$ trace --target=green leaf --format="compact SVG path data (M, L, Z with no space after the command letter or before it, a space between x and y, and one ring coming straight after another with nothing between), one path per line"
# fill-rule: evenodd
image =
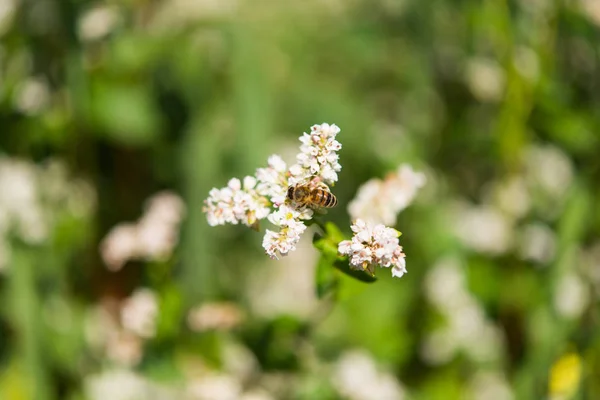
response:
M323 298L332 292L334 297L335 297L339 284L339 278L334 268L335 259L332 259L324 255L321 255L317 267L315 275L316 285L316 289L318 298Z
M322 254L327 256L332 259L336 258L338 254L337 243L327 236L323 236L315 232L313 239L313 244L317 250L319 250Z
M92 106L93 120L104 132L107 137L116 142L131 146L142 146L153 142L159 136L161 122L155 105L152 100L152 94L149 88L141 85L123 84L117 84L110 82L98 82L94 88Z

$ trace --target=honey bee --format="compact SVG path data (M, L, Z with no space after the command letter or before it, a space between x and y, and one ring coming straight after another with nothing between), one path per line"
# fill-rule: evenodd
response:
M337 197L331 193L325 184L322 183L318 185L302 184L298 184L288 187L287 194L287 199L291 201L300 207L320 208L318 207L331 208L337 205Z

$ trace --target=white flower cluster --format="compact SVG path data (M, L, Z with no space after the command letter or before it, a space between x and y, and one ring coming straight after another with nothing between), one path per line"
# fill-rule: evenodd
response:
M187 319L188 326L192 331L201 332L212 330L218 330L225 331L230 330L240 324L244 318L243 312L235 303L229 302L214 302L210 303L205 303L199 306L193 308L188 312Z
M235 224L242 223L247 226L252 226L259 220L264 218L269 215L270 211L267 199L256 191L257 181L255 177L248 176L243 179L243 185L237 177L230 180L227 187L220 189L213 188L210 192L204 210L207 214L208 223L212 226L221 225L226 223Z
M144 215L135 223L122 223L114 227L103 240L100 247L102 257L108 268L114 271L121 269L126 262L133 259L156 260L164 260L170 256L179 239L179 225L185 213L185 205L179 196L170 192L160 192L149 199Z
M267 229L263 241L263 246L267 254L272 258L277 259L279 254L284 256L295 249L301 235L307 228L303 221L311 218L313 213L311 209L296 209L287 205L282 204L279 209L271 214L268 218L271 223L280 227L279 232L272 231Z
M339 157L337 153L341 148L341 144L334 138L340 130L336 125L323 124L311 126L311 134L304 133L300 140L302 144L300 148L301 153L297 155L297 163L290 167L290 175L289 184L295 184L306 180L314 176L320 176L325 183L332 185L338 180L337 172L341 171L341 166L338 161Z
M91 311L85 325L86 338L91 347L97 351L100 357L106 357L117 364L124 366L135 366L140 362L143 356L143 348L144 340L153 338L156 334L159 311L158 295L149 288L138 288L129 297L120 302L112 300L105 300Z
M412 202L418 191L427 182L423 173L414 171L410 165L404 164L397 168L396 172L389 175L384 180L378 179L372 179L368 181L360 187L355 198L349 203L348 212L353 220L359 219L376 224L382 224L390 226L395 225L397 214L408 206Z
M436 365L447 363L456 355L461 352L474 361L483 363L497 361L504 350L504 342L500 329L486 317L485 311L478 300L469 292L463 271L465 266L456 258L443 258L435 264L425 279L425 294L431 304L435 306L446 320L446 325L438 328L427 335L421 349L421 354L425 361L431 364Z
M159 311L157 295L152 290L143 288L137 290L129 297L124 302L121 311L121 323L125 329L143 338L151 338L155 336L156 332L156 325Z
M304 222L312 218L312 209L296 209L285 204L286 193L289 186L300 183L314 183L321 182L332 185L338 180L337 172L341 170L337 151L341 149L341 145L335 138L340 129L335 125L324 124L311 126L311 133L305 133L300 138L301 143L300 152L296 158L296 163L288 168L285 162L277 155L269 156L267 167L257 169L255 176L247 176L242 183L237 179L231 179L227 187L220 189L215 188L210 191L203 210L206 214L209 225L240 224L256 228L260 220L267 218L273 224L279 227L279 231L266 230L263 242L263 247L269 256L276 259L279 255L284 256L295 249L300 236L308 228Z
M56 226L62 218L73 218L81 223L81 229L84 229L86 220L91 216L96 204L95 192L92 186L84 180L71 178L66 166L61 161L52 160L39 165L20 159L0 156L0 215L0 271L11 264L11 238L17 238L30 245L39 245L50 240Z
M352 400L401 400L407 398L406 391L401 383L391 374L381 370L371 355L362 350L350 350L342 355L335 365L332 382L337 391L347 399Z
M392 276L397 277L402 277L406 272L405 254L402 251L402 246L399 245L399 232L392 228L387 227L382 224L373 225L359 219L352 224L351 228L354 233L352 239L343 241L339 243L338 250L340 254L349 256L350 266L355 269L367 271L373 276L375 266L379 265L381 267L392 268Z

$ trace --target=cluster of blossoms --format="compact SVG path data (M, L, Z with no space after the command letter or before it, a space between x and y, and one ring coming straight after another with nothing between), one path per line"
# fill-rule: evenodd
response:
M173 193L164 191L153 196L148 200L144 215L135 223L122 223L114 227L103 240L100 247L102 257L108 268L114 271L121 269L128 260L165 260L172 254L173 250L179 239L179 226L186 211L185 205L179 196Z
M421 355L426 362L432 365L441 365L449 362L457 355L461 353L476 362L484 363L497 362L505 348L504 338L500 329L491 321L487 317L484 309L479 301L469 290L464 271L465 267L460 259L452 257L445 257L436 262L425 278L425 294L428 300L439 312L447 323L436 328L426 336L421 348Z
M267 167L257 169L255 176L248 176L241 182L237 179L230 180L227 187L220 189L212 188L203 208L210 226L241 223L250 227L257 228L259 221L266 218L275 226L279 227L279 231L266 230L263 243L266 253L272 258L286 255L295 249L301 235L306 229L306 222L312 218L312 210L296 208L285 204L287 188L291 185L300 184L316 184L320 182L330 185L334 184L338 178L337 174L341 169L337 152L341 149L341 144L335 139L340 130L337 125L324 124L311 126L310 133L305 133L300 137L301 145L295 163L288 168L285 162L277 154L269 157Z
M405 254L402 251L398 238L400 234L397 230L387 227L382 224L373 225L362 220L358 219L353 224L351 228L354 233L352 240L346 240L339 243L338 252L349 257L350 266L355 269L367 271L372 275L374 274L374 269L376 265L387 268L392 267L392 276L397 277L402 277L406 272Z
M154 338L156 334L159 314L159 299L155 292L147 288L138 288L129 297L119 302L107 299L92 310L86 322L86 338L91 347L102 357L106 357L117 364L124 366L135 366L140 362L143 356L143 349L144 341Z
M402 164L395 172L388 175L384 180L378 179L372 179L368 181L360 187L354 200L349 203L348 212L353 220L359 219L376 224L395 225L397 214L404 209L412 202L418 191L427 182L423 173L414 171L410 165Z
M49 160L39 165L25 160L0 155L0 225L0 271L10 266L12 261L11 240L16 238L31 246L42 245L51 241L56 228L63 219L77 221L77 232L84 230L96 206L96 195L92 186L85 180L71 177L66 165L61 160Z

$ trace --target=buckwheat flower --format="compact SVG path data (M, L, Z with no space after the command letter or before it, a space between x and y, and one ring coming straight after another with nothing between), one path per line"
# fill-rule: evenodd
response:
M213 188L209 193L209 198L205 200L205 206L203 210L207 215L208 224L212 226L221 225L228 223L236 225L240 223L250 227L255 225L257 221L266 217L270 212L268 199L257 192L256 188L257 182L257 178L250 176L243 178L243 184L239 179L234 178L229 181L227 187L220 189Z
M122 223L115 226L102 241L100 248L101 255L108 268L114 271L121 269L126 262L133 259L153 261L164 261L170 257L179 240L179 226L185 214L185 205L179 196L170 192L161 192L149 198L144 214L136 223Z
M320 125L312 125L310 134L304 133L300 140L302 144L300 148L300 152L296 158L296 164L290 167L290 173L289 184L292 185L304 181L318 175L326 184L333 185L338 179L337 172L341 171L341 166L338 161L339 157L337 153L341 148L341 145L335 138L340 129L334 124L324 123Z
M392 276L397 277L402 277L406 272L405 255L402 251L398 238L400 233L394 229L387 227L382 224L373 225L369 224L359 218L353 224L351 228L354 233L352 240L346 240L339 243L338 250L340 254L349 256L350 266L354 269L367 271L373 276L375 266L388 268L392 267Z
M423 173L414 171L410 165L404 164L399 166L396 172L388 175L385 180L377 179L372 179L368 181L360 187L355 198L349 203L348 212L352 219L359 219L376 224L395 225L397 214L411 204L415 197L419 189L423 187L426 181Z
M256 178L258 182L256 189L258 193L269 198L272 204L278 206L285 201L287 187L288 185L287 166L286 164L279 155L271 155L268 159L268 167L256 169Z
M243 313L235 303L222 302L206 303L189 311L187 318L188 325L192 331L200 332L210 330L220 330L227 331L239 325L244 317Z
M406 398L405 388L397 380L393 375L379 369L374 359L367 352L360 350L351 350L342 355L334 367L332 382L337 391L349 400L400 400Z
M268 220L273 224L280 227L279 232L272 231L267 229L263 241L263 247L268 255L272 258L279 259L278 255L284 256L296 249L296 245L300 239L301 234L305 231L307 227L303 221L312 218L312 210L308 209L297 209L282 203L278 210L269 215Z
M500 400L513 400L515 397L506 378L502 373L493 371L479 371L471 379L467 386L466 400L477 400L481 399Z
M156 324L159 310L157 296L151 289L137 289L131 296L126 299L121 310L121 325L127 330L143 338L151 338L155 335L156 329Z

